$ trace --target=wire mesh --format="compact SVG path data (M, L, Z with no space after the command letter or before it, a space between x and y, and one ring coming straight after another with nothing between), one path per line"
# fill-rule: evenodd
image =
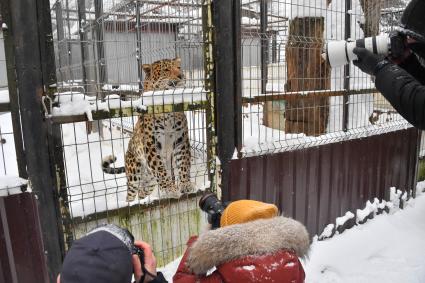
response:
M56 162L63 164L62 198L66 199L62 217L65 231L69 244L97 225L106 222L118 224L129 229L135 237L151 243L160 265L165 264L179 256L184 250L188 237L199 232L200 225L205 221L198 207L199 195L209 186L208 171L206 116L207 95L204 86L204 44L202 34L202 0L177 1L173 0L123 1L63 0L52 3L51 9L58 83L51 111L53 121L61 124L61 144L57 144L55 151L62 153ZM126 163L134 165L138 177L142 175L138 190L149 192L128 202L128 183L134 181L128 165L123 173L107 174L101 167L111 154L118 160L109 168L119 168ZM168 191L161 184L159 160L164 163L165 175L170 178L178 193ZM186 187L188 179L183 170L188 159L191 188ZM144 131L150 126L145 120L154 121L152 133ZM148 141L152 138L156 155L151 156L152 148ZM141 155L134 160L128 157L134 153ZM189 151L184 150L188 136Z
M26 182L18 177L19 175L15 148L14 135L12 123L12 117L10 111L3 112L0 109L0 196L5 196L21 192L21 186L24 190L26 188L22 185L26 185ZM2 30L0 28L0 105L5 106L4 109L9 109L8 105L9 103L9 92L7 87L6 64L4 45L4 39ZM0 26L2 26L2 22L0 17Z
M246 156L264 154L295 149L372 135L405 128L408 124L391 106L375 88L373 78L363 73L351 63L350 65L331 69L322 55L327 42L338 40L350 41L391 31L398 27L402 12L408 1L370 1L366 0L342 1L308 0L293 1L285 0L242 0L241 8L242 44L242 55L243 136L242 154Z

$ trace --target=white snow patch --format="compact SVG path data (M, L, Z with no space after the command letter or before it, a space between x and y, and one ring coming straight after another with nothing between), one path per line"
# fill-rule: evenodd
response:
M60 107L53 107L52 116L60 116L75 115L86 114L89 121L93 121L92 113L92 109L90 101L93 101L93 98L77 92L65 92L61 93L55 93L55 101L60 103Z
M9 91L7 90L0 90L0 103L8 103L10 102L9 97Z
M320 236L319 237L320 239L329 238L333 235L333 233L335 226L334 224L328 224L324 229L324 230Z
M56 93L55 102L59 102L59 107L53 107L52 116L65 116L86 114L89 121L93 120L91 111L116 109L132 107L138 110L146 111L148 106L160 106L169 104L190 103L201 102L207 100L205 89L198 87L196 88L179 88L167 90L161 90L144 92L139 99L126 101L121 100L118 94L111 94L106 97L104 102L91 96L87 96L78 92L65 92L57 94Z
M340 226L344 225L346 222L355 217L355 216L352 212L348 211L347 211L344 216L336 218L336 227L338 228Z
M17 194L21 193L21 186L27 185L28 181L17 176L0 176L0 196L5 196L10 195Z

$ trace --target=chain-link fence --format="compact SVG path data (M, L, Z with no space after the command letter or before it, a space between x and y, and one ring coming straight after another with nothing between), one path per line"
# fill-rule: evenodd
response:
M375 89L374 78L363 73L352 64L331 69L324 52L327 42L342 40L351 41L362 38L390 32L397 27L403 10L407 3L403 1L330 1L320 0L288 1L282 0L260 1L245 1L241 3L242 54L243 138L242 154L253 155L270 153L329 143L391 131L406 127L407 123Z

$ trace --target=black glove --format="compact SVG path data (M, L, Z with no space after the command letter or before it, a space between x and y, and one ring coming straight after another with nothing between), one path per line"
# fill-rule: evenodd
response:
M362 48L356 47L353 51L353 53L357 55L358 59L358 60L353 61L354 65L361 69L364 72L370 75L374 75L385 65L390 63L389 61L385 60L384 56L375 54L364 48Z

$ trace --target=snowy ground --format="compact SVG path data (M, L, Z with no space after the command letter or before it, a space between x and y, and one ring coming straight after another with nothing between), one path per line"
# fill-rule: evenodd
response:
M313 240L309 257L303 262L306 274L306 283L413 283L425 283L425 193L420 194L418 189L418 197L414 200L410 200L406 208L402 210L395 209L389 214L384 214L376 217L365 224L357 226L327 240L321 241ZM161 269L164 273L170 283L180 260L180 258ZM424 184L418 187L422 189Z

